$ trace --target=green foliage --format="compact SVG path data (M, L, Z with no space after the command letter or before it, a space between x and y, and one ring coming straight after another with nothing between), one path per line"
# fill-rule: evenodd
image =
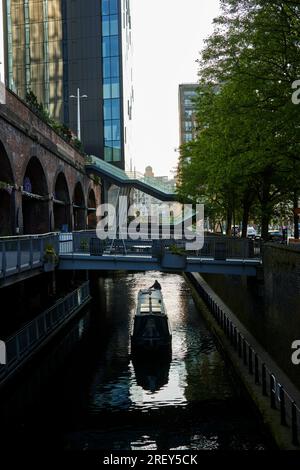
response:
M299 108L292 103L292 82L300 76L299 34L300 30L300 5L275 0L267 2L263 0L222 0L222 15L215 20L215 32L206 42L206 46L199 61L199 87L196 105L196 113L198 126L196 140L182 146L179 167L179 186L178 193L181 200L188 199L205 203L207 215L215 219L227 219L227 233L231 228L233 214L243 220L243 233L245 237L249 217L260 219L263 235L267 236L269 222L280 204L289 204L300 187L300 144Z
M31 91L27 92L25 100L29 107L47 124L58 134L65 140L69 143L73 145L75 148L81 152L83 152L83 147L82 142L78 138L74 138L72 133L68 126L57 121L50 117L49 112L45 109L43 104L39 102L35 94Z
M80 247L81 251L85 252L85 253L89 251L89 244L87 239L82 239L80 242Z
M100 185L101 181L99 176L95 175L93 176L94 182L96 185Z
M186 254L186 253L184 249L177 246L178 245L172 244L174 245L170 245L169 250L172 254L181 256L185 256Z
M28 105L45 123L50 124L51 119L50 118L48 111L44 108L43 104L39 102L36 96L32 91L28 91L26 94L25 100Z
M84 150L82 142L77 138L74 138L73 140L73 144L77 150L79 150L81 152L85 151Z
M57 254L53 246L49 244L45 246L44 261L46 263L57 264L59 259Z

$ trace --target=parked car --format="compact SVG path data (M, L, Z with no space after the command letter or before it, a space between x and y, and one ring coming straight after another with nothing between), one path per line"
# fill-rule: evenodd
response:
M283 237L284 239L282 232L279 230L270 230L268 233L269 240L270 242L281 243L283 242Z
M257 238L257 232L255 228L250 226L247 229L247 238L251 238L253 239Z

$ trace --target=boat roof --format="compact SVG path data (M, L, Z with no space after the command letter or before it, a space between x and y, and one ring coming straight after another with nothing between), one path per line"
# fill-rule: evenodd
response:
M154 315L156 314L165 315L165 309L162 297L161 291L153 289L149 289L145 290L140 290L138 296L137 315L153 314Z

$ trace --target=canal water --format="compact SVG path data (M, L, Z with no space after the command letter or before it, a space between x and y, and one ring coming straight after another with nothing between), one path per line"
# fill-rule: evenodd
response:
M2 441L3 445L16 448L80 450L222 450L227 449L248 450L271 449L273 445L252 405L245 396L229 366L224 361L193 300L188 286L182 276L156 273L120 274L109 277L92 279L93 304L77 318L37 362L31 365L26 374L26 379L21 377L1 399L0 404L1 422L5 431ZM148 362L132 361L130 354L130 331L139 289L150 287L156 278L161 283L164 299L173 329L172 357L170 361L161 360Z

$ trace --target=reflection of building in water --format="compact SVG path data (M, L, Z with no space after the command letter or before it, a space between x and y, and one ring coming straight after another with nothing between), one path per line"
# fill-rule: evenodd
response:
M100 362L90 388L90 405L92 409L101 410L109 408L128 408L131 404L130 396L129 349L130 312L132 307L130 300L130 285L124 282L117 288L120 276L122 280L122 274L115 273L112 277L106 278L100 286L100 296L105 297L106 313L106 321L103 327L107 333L108 342L106 347L104 359Z
M26 378L16 387L5 401L5 405L2 409L0 402L0 418L9 417L10 421L12 417L18 418L25 413L30 413L31 407L36 407L41 397L46 397L49 390L49 383L54 384L54 391L58 390L61 394L60 383L53 379L56 373L60 373L60 370L64 367L69 357L76 349L81 342L88 336L91 323L90 313L86 312L79 320L75 322L71 329L67 332L56 346L52 348L48 355L42 360L38 367L32 369ZM55 400L52 395L51 399Z

